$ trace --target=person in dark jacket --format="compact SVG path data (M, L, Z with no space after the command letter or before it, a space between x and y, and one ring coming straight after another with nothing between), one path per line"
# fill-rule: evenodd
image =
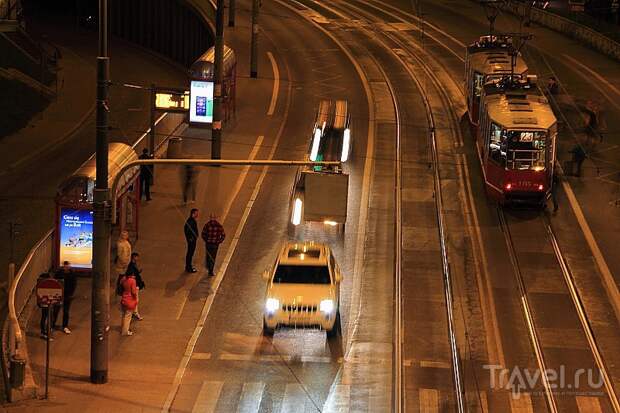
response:
M581 175L582 169L582 165L586 158L587 158L587 154L583 148L580 144L577 144L570 152L573 156L573 162L576 163L576 171L575 176L580 177Z
M551 198L554 206L553 210L554 215L557 211L559 206L558 201L558 194L560 182L559 178L556 171L554 171L552 178L551 194Z
M140 199L142 199L142 195L144 195L147 201L151 200L150 190L153 180L153 165L140 165L140 178L139 176L140 183ZM148 149L144 148L141 155L140 154L139 159L144 160L149 159L153 159L153 156L148 154Z
M140 256L137 252L131 253L131 260L125 273L125 275L134 275L138 291L145 289L145 284L141 275L142 270L140 264ZM133 317L142 322L143 318L139 313L137 303L133 313Z
M214 269L219 245L225 240L225 234L223 226L216 219L215 215L211 214L210 219L204 226L202 231L201 236L205 242L206 252L206 268L207 266L209 276L214 276Z
M77 279L75 274L72 270L69 261L64 261L62 266L58 270L55 275L55 278L63 281L63 299L62 308L63 312L62 325L62 331L66 334L71 334L71 331L68 326L69 325L70 311L71 304L77 287ZM56 323L60 310L60 306L55 306L53 312L53 316L52 320L54 329L57 329Z
M189 273L194 273L198 270L192 265L193 256L195 252L198 235L198 228L196 219L198 218L199 210L195 208L192 208L190 214L190 215L187 219L184 226L184 233L187 244L187 249L185 261L185 271Z

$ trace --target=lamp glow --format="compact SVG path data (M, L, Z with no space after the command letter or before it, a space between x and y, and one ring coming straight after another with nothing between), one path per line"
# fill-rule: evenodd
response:
M321 130L317 128L315 131L312 146L310 157L310 160L314 162L317 158L320 144L321 132Z
M341 158L341 162L346 162L348 159L350 147L350 130L351 129L347 128L344 130L343 137L343 142Z
M331 313L334 309L334 304L333 300L329 299L327 299L321 301L319 307L321 312L327 313L327 314Z
M266 301L265 307L267 312L272 313L279 309L280 305L279 300L274 298L268 298Z

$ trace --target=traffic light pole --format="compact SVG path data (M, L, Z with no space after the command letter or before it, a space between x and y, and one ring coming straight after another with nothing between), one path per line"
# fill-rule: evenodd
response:
M90 376L91 382L97 384L107 383L108 377L108 334L109 312L109 262L110 228L108 176L108 109L109 70L107 20L107 0L99 0L99 55L97 59L96 142L96 180L93 207L93 235L91 330L91 353Z
M212 131L212 140L211 159L221 159L222 122L222 108L223 98L222 94L223 72L224 38L224 0L217 0L216 21L215 53L214 60L214 101Z
M259 21L258 23L259 15L259 11L260 7L259 0L252 0L252 13L251 36L251 54L250 71L250 75L253 79L257 77L257 69L258 47Z

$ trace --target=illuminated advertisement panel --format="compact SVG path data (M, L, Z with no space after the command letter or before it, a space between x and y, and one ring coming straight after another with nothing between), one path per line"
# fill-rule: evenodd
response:
M191 94L190 105L190 122L201 123L212 123L213 119L213 82L199 81L191 81L190 94Z
M60 215L59 226L60 234L59 239L60 245L59 264L65 261L69 261L72 267L89 269L92 268L93 227L93 212L89 210L82 210L67 208L61 208Z

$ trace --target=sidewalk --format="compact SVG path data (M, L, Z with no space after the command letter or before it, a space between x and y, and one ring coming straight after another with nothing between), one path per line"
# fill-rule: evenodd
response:
M178 367L216 278L206 277L204 262L204 245L200 242L193 262L199 273L184 273L185 242L183 235L183 225L192 207L200 208L199 227L205 224L210 212L216 213L226 229L227 239L220 249L216 269L218 276L258 177L260 169L245 169L240 167L202 168L198 180L196 203L183 205L182 200L179 167L156 167L155 177L156 185L151 189L153 201L140 204L140 219L139 240L133 240L134 251L141 253L146 288L140 295L140 312L146 319L132 322L133 337L121 337L118 301L111 284L109 352L109 382L105 385L93 385L89 383L90 313L90 279L80 278L71 313L71 336L57 331L51 344L50 400L25 402L7 407L7 411L96 411L100 412L139 411L161 411ZM253 157L260 159L268 159L281 117L279 109L273 117L264 116L272 98L272 70L266 54L261 53L259 59L260 79L247 79L249 28L238 25L232 33L227 33L227 41L237 52L237 115L224 130L223 158L247 159ZM39 338L39 311L34 309L27 326L29 357L39 386L44 386L45 341ZM210 157L210 130L187 128L183 134L183 152L190 157Z

